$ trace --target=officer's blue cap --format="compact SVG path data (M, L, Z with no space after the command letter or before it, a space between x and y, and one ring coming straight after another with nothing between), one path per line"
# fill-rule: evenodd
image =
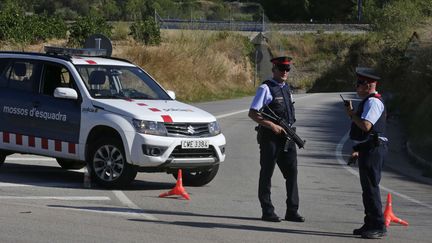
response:
M365 67L357 67L356 69L356 73L358 77L359 80L370 83L375 82L376 82L381 79L376 73L374 69Z

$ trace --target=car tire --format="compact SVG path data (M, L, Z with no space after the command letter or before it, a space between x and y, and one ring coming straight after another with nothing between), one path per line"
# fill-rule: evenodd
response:
M214 179L217 173L219 168L219 164L217 164L208 169L200 171L192 171L185 169L182 170L182 181L185 186L191 186L198 187L206 185ZM177 179L177 172L172 175Z
M61 168L69 170L80 169L86 166L86 162L73 160L68 159L56 158L57 162L61 167Z
M91 166L91 179L95 181L100 186L108 188L116 188L123 187L131 183L135 179L137 172L134 166L127 162L122 143L119 139L111 138L105 138L96 141L91 147L89 157L89 163Z

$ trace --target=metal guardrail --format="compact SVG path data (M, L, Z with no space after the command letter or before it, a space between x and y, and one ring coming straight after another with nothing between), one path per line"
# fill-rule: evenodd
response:
M216 21L194 20L181 20L163 19L159 19L158 23L161 29L184 29L207 30L221 30L242 31L263 32L266 28L262 22L242 22L220 21Z
M157 21L161 29L182 29L205 30L217 30L221 31L225 30L230 31L245 31L254 32L277 31L310 32L322 31L327 32L366 32L370 30L370 26L367 24L335 24L313 23L271 23L257 22L249 21L251 22L241 21L217 21L195 20L164 19L163 19L158 17Z

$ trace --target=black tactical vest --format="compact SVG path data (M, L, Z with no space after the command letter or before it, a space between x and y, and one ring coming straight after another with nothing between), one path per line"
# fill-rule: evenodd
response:
M385 107L383 112L375 124L374 124L369 132L365 132L358 127L354 122L351 123L350 138L350 139L358 141L364 141L370 138L371 135L376 135L376 134L381 137L385 137L386 123L386 110ZM379 99L383 102L380 95L378 94L370 94L370 95L360 102L356 114L357 116L361 117L362 114L364 109L364 105L367 100L372 97L378 98Z
M278 84L269 80L267 80L262 83L267 85L273 98L271 102L268 106L276 115L284 119L291 125L296 121L295 116L295 112L292 99L291 98L291 91L288 84L287 84L282 87ZM264 112L271 114L265 107Z

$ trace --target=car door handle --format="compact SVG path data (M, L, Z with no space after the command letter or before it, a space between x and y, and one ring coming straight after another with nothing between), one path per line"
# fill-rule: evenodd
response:
M33 107L36 108L38 108L40 104L40 102L38 101L34 101L33 103Z

